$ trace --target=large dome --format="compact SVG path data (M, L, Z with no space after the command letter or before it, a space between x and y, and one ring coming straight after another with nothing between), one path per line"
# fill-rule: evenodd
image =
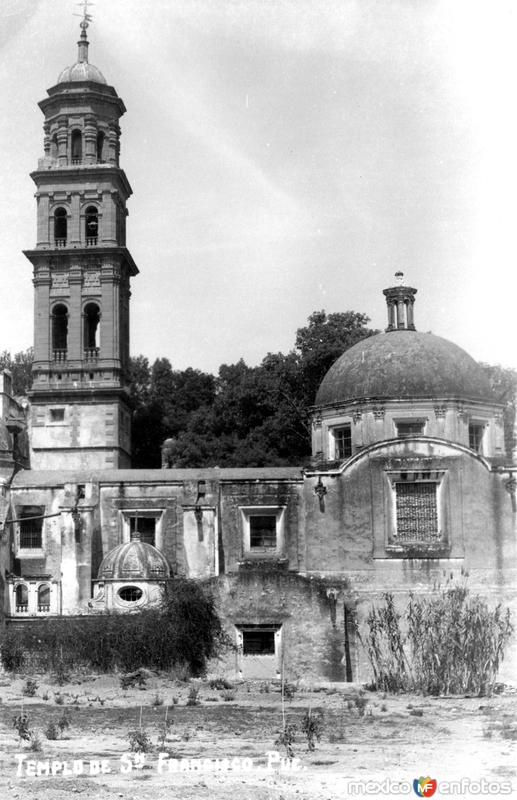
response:
M456 398L470 400L495 401L488 379L480 366L462 349L449 341L431 334L405 329L391 331L364 339L343 353L328 371L321 384L315 402L316 406L332 405L354 400L367 399L410 398Z
M60 74L57 81L58 84L63 83L89 81L103 84L107 83L100 70L95 66L87 62L78 62L73 65L64 69Z
M113 580L117 581L138 580L163 580L170 577L170 568L166 558L158 549L151 545L141 541L135 534L130 542L123 543L110 551L103 560L98 572L97 580Z

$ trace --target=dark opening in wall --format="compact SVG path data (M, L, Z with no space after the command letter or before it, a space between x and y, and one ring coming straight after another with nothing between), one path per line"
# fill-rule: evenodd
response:
M154 517L134 516L129 517L130 527L130 534L132 535L137 532L140 534L140 540L149 544L155 546L155 540L156 520Z
M275 655L275 629L254 628L242 629L243 645L243 655Z
M104 152L105 136L103 132L99 132L97 135L97 159L98 163L103 163L105 159L104 158Z
M67 212L65 208L59 206L54 213L54 236L56 247L65 246L67 239Z
M82 134L80 130L73 130L71 136L71 156L72 164L78 164L82 162Z
M250 549L269 550L276 549L277 543L277 519L276 514L266 515L256 515L254 514L249 516L250 536Z
M86 209L85 216L85 235L86 245L89 246L97 244L98 234L98 209L94 206L90 206Z
M52 347L54 360L62 360L66 357L68 330L68 310L64 304L58 304L53 308L52 315Z
M99 348L100 316L100 311L99 306L95 303L88 303L84 309L84 348L88 356L96 356Z

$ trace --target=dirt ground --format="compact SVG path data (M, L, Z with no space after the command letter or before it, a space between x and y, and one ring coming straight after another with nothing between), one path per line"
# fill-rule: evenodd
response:
M0 798L7 800L66 800L71 797L136 800L174 798L228 800L335 800L354 796L385 797L416 796L412 781L424 776L439 781L435 797L511 794L517 791L517 695L509 689L491 698L396 696L369 692L351 684L299 685L292 700L285 704L286 720L297 727L292 760L287 759L285 746L275 742L282 727L281 697L276 683L242 683L229 690L212 688L207 679L181 683L166 676L149 675L145 687L122 690L119 676L79 676L60 687L41 674L32 676L37 685L34 696L24 694L27 677L0 676ZM322 736L312 753L300 728L307 709L323 714ZM26 715L33 740L22 740L13 724L14 716ZM144 753L131 750L130 731L147 737L150 749ZM69 722L56 739L47 739L48 726L64 717ZM197 705L187 705L190 689L198 689Z

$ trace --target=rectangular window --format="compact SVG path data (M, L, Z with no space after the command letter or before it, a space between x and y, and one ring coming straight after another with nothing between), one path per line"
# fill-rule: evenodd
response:
M65 410L61 408L54 408L50 410L50 421L54 423L64 422L65 414Z
M334 440L335 445L334 449L335 453L335 458L340 460L348 458L352 455L352 446L351 425L348 424L333 430Z
M250 548L262 550L275 550L277 545L277 515L250 515L249 519L250 535Z
M20 536L20 549L42 549L42 535L44 507L34 506L23 506L18 512Z
M240 507L243 530L243 553L253 558L264 558L281 557L284 551L284 507L265 506Z
M242 629L242 639L243 655L262 656L275 656L275 629L262 629L258 628Z
M435 542L441 537L438 529L437 484L433 482L419 482L395 483L396 497L396 543L415 542Z
M482 453L482 445L484 430L484 425L477 423L469 423L468 431L469 437L469 448L473 450L477 453Z
M130 536L137 531L140 535L141 541L155 546L156 521L156 517L132 516L129 518L130 528Z
M397 437L401 438L405 438L413 436L423 435L425 428L425 420L405 420L403 421L395 421Z

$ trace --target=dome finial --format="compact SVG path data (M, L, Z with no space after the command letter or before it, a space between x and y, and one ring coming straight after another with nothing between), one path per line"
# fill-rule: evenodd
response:
M95 5L89 0L83 0L83 2L76 4L83 8L83 15L75 14L75 16L81 16L81 21L80 25L81 31L80 39L78 43L78 63L88 63L88 48L89 44L86 31L90 23L93 19L92 15L87 12L90 5Z
M387 332L395 330L415 330L413 312L413 308L417 289L404 285L403 281L404 275L400 270L395 273L397 285L384 290L383 293L385 295L388 308L388 323Z

